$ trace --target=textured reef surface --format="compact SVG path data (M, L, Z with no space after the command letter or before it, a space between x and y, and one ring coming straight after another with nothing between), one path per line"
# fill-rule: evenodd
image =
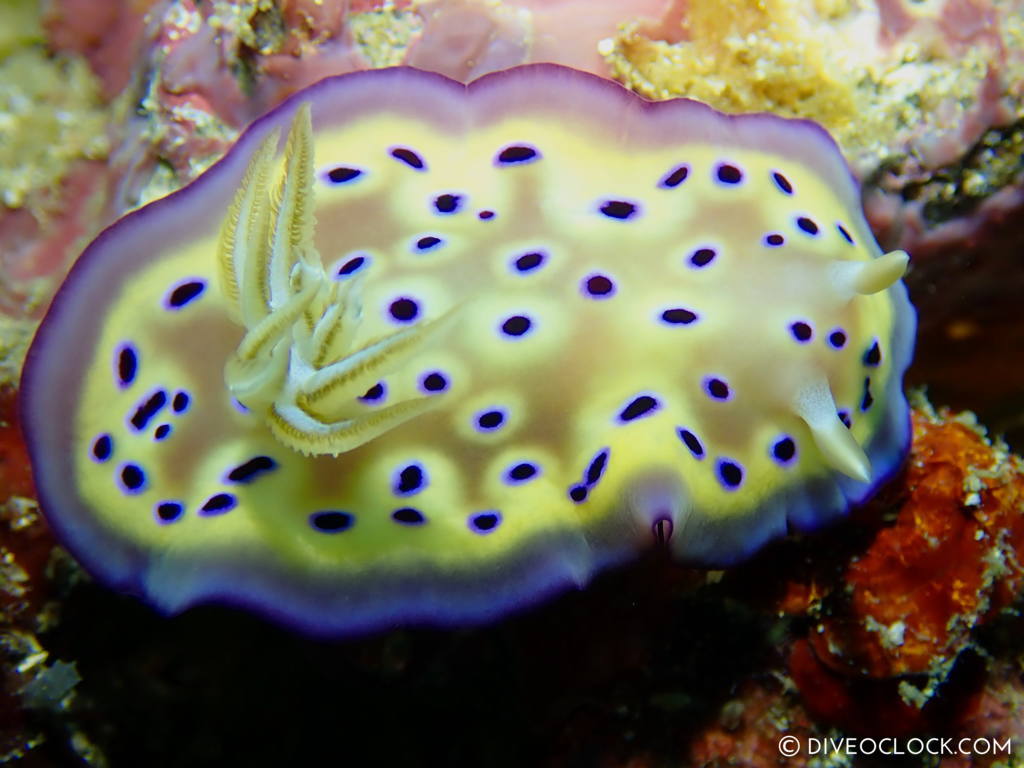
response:
M388 765L560 766L779 765L779 737L986 736L1014 740L1012 755L936 758L934 765L1020 765L1024 734L1020 600L1024 546L1021 462L1000 439L990 439L971 414L933 409L920 395L913 398L910 459L874 500L825 532L788 537L724 572L682 568L657 547L635 563L603 572L588 585L494 624L470 629L403 629L347 641L310 641L223 606L200 606L170 620L93 582L56 542L37 506L14 386L0 388L0 760L28 766L273 765L345 760ZM1021 230L1022 18L1021 0L737 2L658 0L210 0L11 1L0 6L0 188L0 377L10 385L19 379L26 347L57 288L83 248L121 215L186 185L223 157L248 123L326 75L408 63L464 82L519 64L549 60L619 81L648 98L694 97L726 112L761 110L819 121L834 135L862 187L868 224L881 247L911 252L907 285L920 317L912 381L928 385L933 401L970 409L1015 441L1024 403ZM786 760L797 765L858 765L868 760L835 754ZM110 435L137 441L126 398ZM174 387L144 435L173 420ZM215 294L218 276L209 273L203 297L182 309L198 309ZM382 742L381 722L397 735Z

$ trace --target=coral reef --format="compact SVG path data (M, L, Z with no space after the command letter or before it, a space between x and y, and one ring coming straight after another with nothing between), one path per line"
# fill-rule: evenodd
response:
M94 231L76 232L75 214L85 178L105 158L109 148L105 132L106 115L102 107L97 83L85 61L74 57L49 57L41 47L41 29L34 3L18 2L0 7L0 28L5 36L0 42L0 134L0 232L5 246L0 251L0 267L5 277L0 290L0 312L13 318L0 324L0 350L13 349L13 354L3 354L5 369L0 381L11 381L15 372L6 370L7 366L16 367L24 338L32 329L23 323L23 307L45 301L53 286L39 284L36 278L62 266L49 256L54 249L61 251L61 260L67 259L67 251L85 244L77 235L93 236Z
M945 758L940 765L1021 765L1021 463L998 443L991 446L968 417L917 407L913 458L891 489L848 522L819 535L785 542L727 574L681 571L656 557L516 619L485 629L444 633L405 631L338 645L305 641L218 607L203 608L169 621L79 578L36 515L9 390L0 397L0 617L4 672L0 708L0 757L27 765L208 765L243 759L250 765L309 763L339 754L377 764L600 765L779 765L779 735L820 738L854 733L1013 737L1016 754L999 758ZM1020 0L742 2L715 16L710 0L518 0L509 3L352 0L108 0L10 1L0 7L0 64L4 95L60 103L63 111L3 111L4 126L68 140L55 151L31 147L0 167L21 207L0 206L0 348L5 380L16 378L33 323L81 247L125 210L186 183L219 157L245 122L325 72L416 61L462 77L523 60L552 60L618 77L647 96L692 95L722 107L765 109L823 120L840 137L867 186L866 208L883 245L913 254L910 285L921 314L916 380L928 384L935 400L980 410L982 421L1002 427L1024 423L1024 327L1020 322L1022 229L1022 17ZM435 42L458 37L451 25L473 25L457 56ZM840 757L802 757L787 764L849 764ZM375 740L382 721L401 730L402 739Z
M920 397L914 418L914 449L904 476L894 488L859 514L856 522L872 527L869 536L854 543L833 540L837 561L808 579L806 572L790 580L779 606L788 614L808 616L813 622L805 637L794 643L788 667L807 707L818 720L872 735L882 732L909 733L951 725L950 694L943 699L942 691L970 685L971 667L985 666L974 655L979 628L1015 612L1024 573L1024 478L1022 461L998 442L991 445L970 414L935 413ZM960 700L956 705L969 709L973 702Z
M24 447L20 440L12 390L4 387L0 392L0 764L22 757L39 746L45 739L44 730L31 712L47 712L57 716L53 722L61 723L60 715L66 712L79 677L73 663L53 659L39 636L55 626L58 611L53 600L62 565L66 571L71 561L58 549L36 506Z
M1003 445L988 446L969 415L942 418L924 409L917 412L915 437L918 447L905 478L906 497L895 522L881 530L869 548L852 561L843 576L845 613L824 617L811 641L819 658L836 669L872 677L927 675L930 682L942 681L958 655L969 646L972 630L1010 604L1020 590L1024 569L1021 564L1024 553L1024 481L1020 459L1006 453Z
M750 594L807 624L804 634L796 634L788 651L788 672L814 722L865 735L902 735L933 731L955 732L977 707L977 690L984 685L1000 684L998 675L990 676L997 665L979 641L986 628L1017 617L1024 562L1024 464L1000 443L991 444L970 414L936 412L918 396L914 416L914 447L903 476L885 493L855 515L850 524L816 539L813 558L802 558L788 545L766 554L760 563L727 575L741 593ZM762 586L770 572L784 584L777 592Z
M706 0L684 3L677 0L657 25L635 21L601 44L614 75L635 91L654 99L688 96L729 112L765 111L816 120L836 137L856 172L864 178L899 158L916 159L922 171L933 171L957 161L994 125L1007 125L1022 114L1020 79L1024 72L1024 54L1020 49L1024 25L1020 20L1021 4L1015 0L989 0L973 4L950 0L926 4L885 0L875 3L856 3L845 0L814 0L808 8L791 0L747 0L726 6ZM977 170L969 185L982 192Z
M40 21L38 4L36 0L9 0L0 10L0 60L1 61L14 52L24 47L40 43L44 39L43 31Z

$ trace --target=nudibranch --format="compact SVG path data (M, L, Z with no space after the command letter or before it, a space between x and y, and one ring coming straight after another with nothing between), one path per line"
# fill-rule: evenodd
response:
M120 219L87 248L59 291L30 350L22 384L24 419L41 505L63 542L94 575L171 613L205 600L245 605L310 632L342 634L399 624L480 622L564 589L661 541L683 562L724 566L788 531L814 529L866 499L906 456L910 425L901 380L912 353L915 316L901 281L907 254L881 252L861 213L858 189L833 141L815 124L764 115L727 116L689 100L649 103L611 82L555 65L530 65L463 84L407 67L331 77L301 92L252 125L225 158L189 186Z

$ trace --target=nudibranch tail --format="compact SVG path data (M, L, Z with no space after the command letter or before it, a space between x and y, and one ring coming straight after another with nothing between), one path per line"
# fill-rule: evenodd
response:
M880 252L861 211L859 194L837 147L817 125L765 115L727 116L688 100L649 103L613 83L555 65L533 65L489 75L467 86L414 69L375 70L329 78L290 99L249 127L225 158L186 188L124 217L89 246L58 293L30 351L21 385L23 418L42 508L65 545L98 577L172 612L212 599L248 606L311 632L339 635L409 623L476 623L515 610L662 543L683 563L728 566L790 529L814 530L866 499L901 465L911 434L902 379L912 353L915 317L901 281L907 254Z

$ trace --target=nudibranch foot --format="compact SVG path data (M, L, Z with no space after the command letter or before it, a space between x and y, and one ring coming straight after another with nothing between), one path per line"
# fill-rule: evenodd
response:
M766 115L728 116L686 99L649 103L611 82L551 64L498 72L467 85L414 69L373 70L330 78L301 92L249 127L225 158L187 187L124 217L87 247L57 294L28 355L21 388L23 420L42 508L64 544L96 576L172 612L211 599L244 605L313 633L345 634L411 623L450 624L484 621L588 581L595 573L661 544L683 563L721 567L738 561L788 530L810 531L841 517L899 469L909 445L909 414L901 383L912 354L915 318L902 283L906 254L882 254L861 211L859 193L835 144L817 125Z

